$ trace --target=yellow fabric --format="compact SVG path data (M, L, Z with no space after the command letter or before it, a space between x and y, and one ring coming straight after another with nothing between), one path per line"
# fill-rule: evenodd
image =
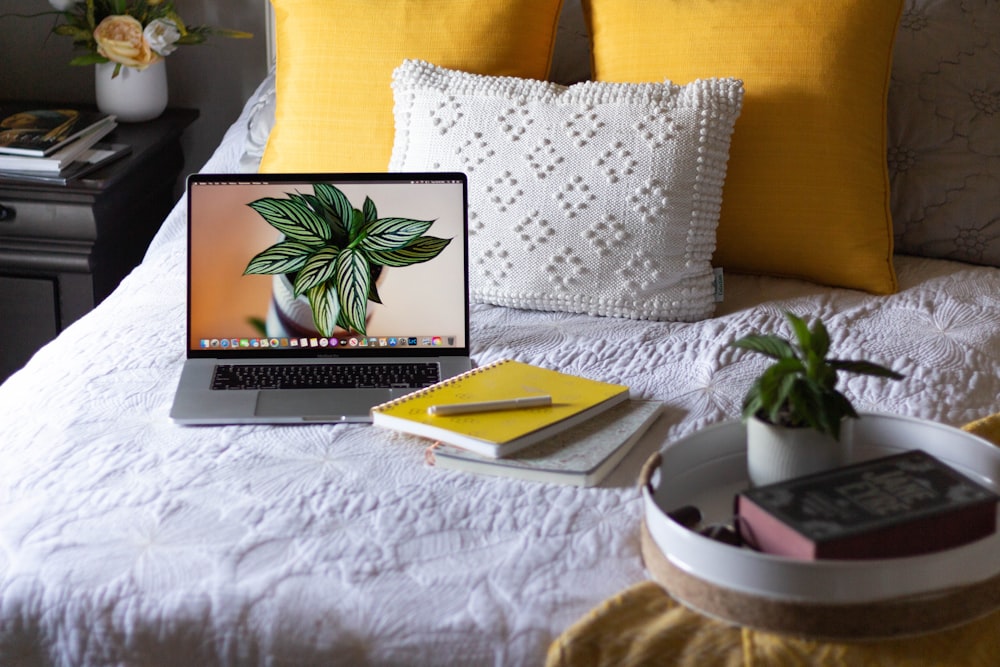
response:
M825 284L890 294L898 289L892 261L893 238L886 155L886 103L893 45L903 0L582 0L593 42L593 73L597 80L624 82L672 81L683 84L697 78L724 76L742 78L746 88L743 110L733 134L714 264L732 271L795 277Z
M386 171L393 143L391 72L406 59L423 59L441 66L481 74L543 79L548 75L562 0L492 0L483 3L464 0L272 0L276 23L276 101L275 124L262 159L261 172Z
M687 667L780 667L784 666L843 667L885 665L896 667L936 667L941 666L995 667L1000 653L1000 611L955 628L916 637L864 643L807 641L729 625L689 610L675 601L655 582L647 581L635 585L599 605L555 640L549 648L546 667L637 667L647 665ZM1000 417L1000 413L966 425L963 429L1000 445Z
M972 422L962 427L966 431L990 441L1000 446L1000 413L998 413Z
M923 636L868 643L842 643L807 641L732 626L700 615L678 604L654 582L641 582L603 603L560 636L549 648L546 667L636 667L650 665L678 667L798 667L804 665L830 667L889 665L896 667L938 667L942 666L995 667L1000 651L1000 611L959 627Z

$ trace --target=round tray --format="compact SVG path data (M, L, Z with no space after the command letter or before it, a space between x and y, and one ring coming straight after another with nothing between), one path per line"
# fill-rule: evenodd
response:
M640 479L644 503L643 556L651 575L683 604L721 620L759 629L827 639L875 639L924 633L970 621L1000 607L1000 532L961 547L917 556L894 559L801 561L730 546L698 534L669 519L666 513L684 505L696 505L703 513L703 523L731 522L734 494L747 487L746 440L744 424L736 421L710 427L665 446L648 460ZM929 421L905 417L867 413L848 423L843 435L850 444L850 461L862 461L911 449L923 449L994 491L1000 489L1000 448L966 432Z

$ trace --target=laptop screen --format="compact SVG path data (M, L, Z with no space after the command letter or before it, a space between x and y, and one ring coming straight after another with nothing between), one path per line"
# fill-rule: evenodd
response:
M189 243L188 356L220 357L409 356L468 354L468 308L465 175L458 173L399 174L397 173L337 175L267 174L191 175L188 180Z

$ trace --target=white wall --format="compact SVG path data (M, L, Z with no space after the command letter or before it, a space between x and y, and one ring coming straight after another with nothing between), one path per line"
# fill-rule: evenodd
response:
M238 29L254 33L254 39L239 40L211 37L205 44L180 48L167 58L170 106L199 109L201 117L184 133L185 171L199 171L266 72L265 0L173 0L177 13L189 24ZM9 17L0 18L0 99L31 99L43 101L94 103L94 67L71 67L67 63L74 55L69 38L48 34L55 17L47 16L29 19ZM32 14L53 9L47 0L0 0L0 15L12 13Z

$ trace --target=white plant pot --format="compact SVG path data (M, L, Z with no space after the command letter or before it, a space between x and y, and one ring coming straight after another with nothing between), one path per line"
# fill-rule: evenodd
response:
M316 337L320 335L315 325L310 304L305 295L295 296L293 286L286 274L275 274L272 279L272 297L265 323L267 337ZM373 304L369 300L368 304L367 319L371 319ZM344 330L337 328L334 333L338 335L347 334Z
M747 420L747 463L750 482L756 487L837 467L844 464L849 458L849 429L842 429L840 442L828 435L810 428L792 428L776 426L756 418Z
M308 300L305 296L295 296L292 285L285 274L277 274L272 277L272 298L266 320L266 332L269 337L298 337L303 336L314 337L319 335L314 322L311 309Z
M159 117L166 108L168 101L168 90L165 59L161 59L142 70L122 65L118 77L112 77L117 63L99 63L95 65L95 90L97 107L103 112L115 115L120 122L141 122Z

